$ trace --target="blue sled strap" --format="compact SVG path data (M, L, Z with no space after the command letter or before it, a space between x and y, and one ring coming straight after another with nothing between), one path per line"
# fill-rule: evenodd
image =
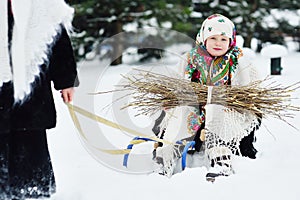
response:
M186 144L182 153L182 170L184 170L186 166L186 157L187 153L190 148L194 148L195 142L196 141L191 141Z
M136 137L132 140L131 140L130 144L127 147L128 150L131 150L135 144L139 144L144 142L151 141L156 142L155 140L148 138L140 137ZM127 167L128 160L129 154L130 153L128 153L124 155L123 162L123 166Z

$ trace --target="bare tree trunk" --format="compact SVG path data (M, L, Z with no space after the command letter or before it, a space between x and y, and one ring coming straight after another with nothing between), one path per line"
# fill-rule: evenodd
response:
M254 34L250 33L248 34L247 35L247 36L244 40L244 47L252 48L251 47L251 41L253 37L253 35Z
M113 46L113 57L112 55L113 60L111 64L112 65L117 65L122 64L122 60L123 46L123 41L121 35L117 35L119 36L114 37ZM118 20L115 23L114 21L113 30L113 35L114 35L118 34L122 32L122 22Z
M251 41L253 37L254 33L254 30L248 30L247 35L244 39L244 47L246 47L250 48L251 46ZM249 2L252 6L251 5L250 13L251 13L255 12L258 8L258 0L250 0ZM246 23L253 24L255 23L251 17L252 16L248 16L247 19L248 22Z

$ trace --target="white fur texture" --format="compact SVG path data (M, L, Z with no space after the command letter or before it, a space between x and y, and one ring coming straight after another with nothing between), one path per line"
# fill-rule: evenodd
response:
M49 54L49 47L53 42L60 30L60 25L63 24L68 30L71 26L71 22L73 17L74 10L70 7L62 0L14 0L12 3L12 7L14 19L14 24L11 50L12 58L12 72L10 72L10 80L13 80L14 88L14 94L16 101L22 100L31 93L32 90L31 85L37 76L39 76L40 72L39 66L47 61ZM9 60L5 59L8 55L7 45L1 45L1 49L0 52L7 52L7 56L3 59L0 60L1 66L0 70L7 73L10 69ZM0 3L0 12L5 14L5 4L7 3ZM1 16L1 32L2 30L2 24L7 24L7 15L6 18ZM3 82L7 82L7 78L0 75L0 86ZM0 36L7 35L7 30L3 30L4 32ZM3 39L7 43L7 39Z

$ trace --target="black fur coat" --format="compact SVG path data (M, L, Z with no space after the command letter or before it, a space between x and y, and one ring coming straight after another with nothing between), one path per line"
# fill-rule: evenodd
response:
M36 79L32 86L33 87L33 91L23 104L18 103L14 103L13 92L13 87L11 82L4 84L0 89L0 133L12 130L36 130L49 129L55 127L56 123L56 113L51 86L51 82L53 82L55 90L59 90L75 86L78 86L76 64L70 39L65 29L62 29L59 37L50 49L49 62L41 65L41 72L40 77L36 78Z

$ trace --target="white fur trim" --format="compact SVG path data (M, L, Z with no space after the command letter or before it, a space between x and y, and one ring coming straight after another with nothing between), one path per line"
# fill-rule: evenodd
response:
M31 85L40 73L39 67L48 60L49 52L49 47L54 41L60 31L60 25L63 24L68 29L70 29L74 11L73 8L69 7L63 0L12 0L12 7L14 18L14 23L12 43L12 59L13 71L14 95L16 100L22 100L31 93ZM0 82L4 82L4 79L1 79ZM3 20L1 19L1 25Z

